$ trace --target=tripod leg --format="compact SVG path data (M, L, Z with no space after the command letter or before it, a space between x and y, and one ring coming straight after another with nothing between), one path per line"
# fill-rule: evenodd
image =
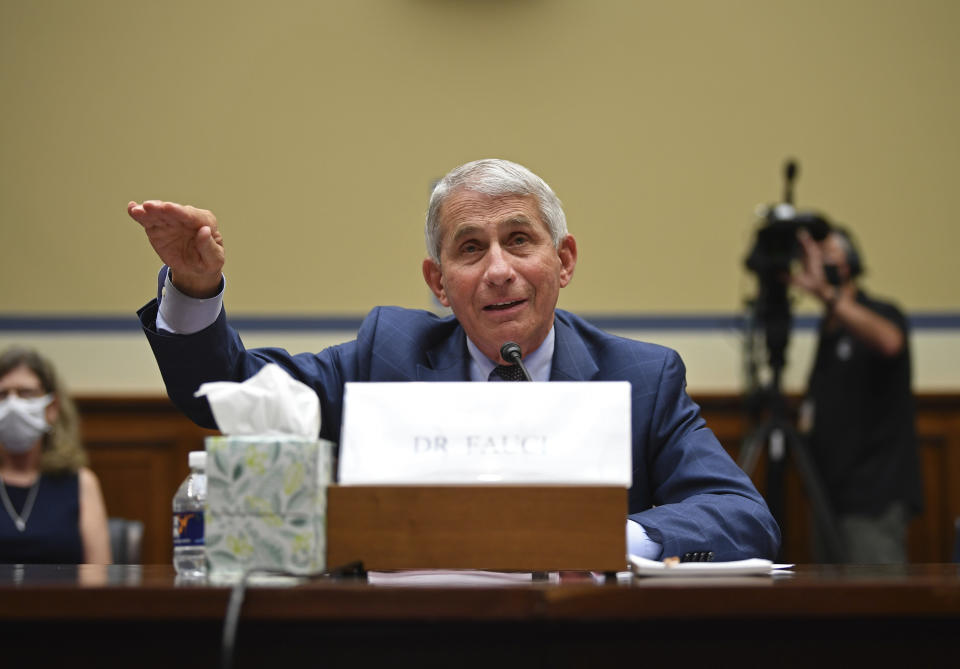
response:
M774 419L769 419L760 425L745 439L738 458L738 465L752 478L754 469L761 455L766 453L767 462L764 491L764 496L771 513L782 531L786 524L783 480L786 466L783 430Z
M753 473L760 455L760 448L767 440L770 427L769 422L766 422L757 428L743 440L738 456L737 463L749 476Z
M784 428L778 425L771 425L768 441L766 488L766 500L772 514L783 531L786 525L785 479L787 463Z
M827 496L801 436L792 429L786 429L787 446L795 460L805 488L809 496L816 523L821 528L828 558L831 562L840 563L844 562L846 557L846 550Z

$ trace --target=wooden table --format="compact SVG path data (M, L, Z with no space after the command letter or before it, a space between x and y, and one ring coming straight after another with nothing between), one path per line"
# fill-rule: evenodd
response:
M904 667L955 666L960 648L960 564L900 567L799 565L792 575L683 579L652 578L600 585L584 574L563 574L560 582L424 585L381 584L350 580L249 587L237 635L236 667L309 665L329 667L600 666L630 660L649 666L893 666ZM7 666L120 666L163 667L218 666L223 621L231 588L224 586L178 584L170 566L85 566L0 565L0 641Z

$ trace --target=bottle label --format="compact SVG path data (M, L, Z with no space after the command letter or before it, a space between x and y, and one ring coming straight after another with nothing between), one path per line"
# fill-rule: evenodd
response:
M187 511L173 513L173 543L175 547L182 546L204 546L204 515L203 511Z

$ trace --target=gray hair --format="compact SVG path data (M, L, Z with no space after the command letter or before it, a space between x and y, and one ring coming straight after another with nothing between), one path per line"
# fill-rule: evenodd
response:
M523 166L503 159L483 159L464 164L454 169L439 181L432 191L425 223L425 239L427 251L431 259L439 265L441 244L440 225L440 211L447 197L458 188L462 188L491 196L532 196L536 198L540 213L550 232L553 243L557 248L568 233L565 215L560 200L544 180Z

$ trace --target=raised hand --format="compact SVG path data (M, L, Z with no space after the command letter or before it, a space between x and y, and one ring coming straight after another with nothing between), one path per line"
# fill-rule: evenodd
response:
M793 274L790 278L792 284L797 286L822 301L826 301L835 295L835 290L827 281L823 267L823 251L806 230L799 230L797 236L803 250L802 267L799 272Z
M219 290L225 257L222 235L219 231L216 217L210 211L180 204L155 200L147 200L140 204L132 201L127 204L127 213L143 227L152 246L160 258L172 270L171 279L178 290L192 297L203 298L214 296Z

